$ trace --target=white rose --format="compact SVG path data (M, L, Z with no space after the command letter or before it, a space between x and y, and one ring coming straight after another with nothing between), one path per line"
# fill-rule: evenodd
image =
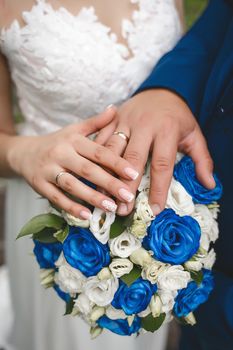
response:
M99 241L103 244L107 243L109 239L110 230L111 226L115 219L115 213L111 212L105 212L101 209L97 208L95 208L93 212L92 217L90 221L90 230L98 241Z
M167 268L167 265L152 259L150 263L143 268L142 273L142 278L148 280L153 284L155 284L157 281L159 274Z
M194 212L194 208L195 208L192 198L186 191L184 187L177 181L173 178L172 179L171 184L169 188L166 205L167 208L170 208L174 210L179 216L190 215Z
M197 204L196 206L195 204L195 210L193 214L192 215L193 218L196 219L200 226L202 233L206 234L208 235L211 230L213 223L213 217L211 213L211 212L206 205Z
M110 305L106 310L106 313L107 317L113 320L122 319L126 319L128 317L123 310L117 309L114 308L114 307Z
M144 238L146 236L147 232L147 227L148 227L147 223L141 220L135 219L132 224L130 228L130 232L136 237L140 239Z
M125 231L120 235L114 239L110 241L110 248L111 252L114 256L118 256L122 258L126 258L130 256L134 251L141 247L141 243L140 240L130 233Z
M155 294L155 295L152 296L150 303L150 307L153 317L157 317L161 314L162 310L162 306L163 306L160 296Z
M114 277L119 278L127 273L128 275L133 268L133 264L129 259L125 258L114 258L109 266L109 267Z
M157 279L158 288L164 290L173 291L185 288L187 287L187 285L191 278L189 272L185 271L184 270L183 266L179 265L174 265L176 266L170 266L168 267L162 272L158 275L158 281Z
M167 313L173 309L175 303L175 299L178 293L177 292L177 291L162 290L158 290L158 292L157 292L161 300L162 304L162 311L163 313Z
M90 224L89 220L83 220L73 216L72 215L68 213L63 210L62 211L61 213L63 218L64 218L68 225L73 226L85 228L88 228Z
M62 253L56 263L57 268L58 266L58 271L55 275L55 280L56 284L60 287L60 289L66 293L74 294L83 292L83 286L86 280L86 277L78 270L69 265L64 258L63 254Z
M143 267L151 263L153 260L151 256L148 251L143 248L140 248L136 250L130 255L130 260L135 264Z
M144 222L148 224L149 223L154 219L154 215L148 201L148 196L145 192L141 192L137 197L135 207L136 211L134 215L134 218L138 220L142 220Z
M90 314L94 305L94 303L90 301L90 299L83 293L81 293L75 301L74 307L77 308L80 313L86 316Z
M184 264L184 265L187 270L192 271L199 271L201 270L203 266L202 267L202 262L199 260L190 260L188 261Z
M96 277L89 277L84 287L84 291L90 300L99 306L106 306L111 303L114 297L114 295L118 288L119 284L119 283L118 279L114 278L113 278L106 280L101 281Z
M205 269L207 269L211 270L212 269L214 264L216 260L216 254L214 250L215 249L211 249L209 253L208 252L207 256L202 259L202 262Z

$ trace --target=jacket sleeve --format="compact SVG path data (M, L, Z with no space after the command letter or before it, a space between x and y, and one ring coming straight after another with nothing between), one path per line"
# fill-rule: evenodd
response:
M136 93L140 92L147 89L158 88L165 88L175 92L183 98L189 106L194 115L198 115L205 87L210 73L219 51L224 42L224 38L233 16L233 10L230 4L223 0L210 0L209 4L201 17L192 28L180 41L175 48L164 56L155 67L151 74L142 84L139 88Z

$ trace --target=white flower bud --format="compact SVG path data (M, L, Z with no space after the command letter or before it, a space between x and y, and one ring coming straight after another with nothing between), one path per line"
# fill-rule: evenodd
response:
M153 259L151 259L151 262L145 266L144 267L142 273L143 280L144 279L148 280L153 284L155 284L160 273L162 273L167 267L167 265Z
M152 210L149 204L148 200L148 196L145 192L141 192L137 197L136 201L135 206L136 211L134 215L134 219L137 220L143 221L144 223L148 224L154 219L154 215Z
M144 238L145 237L147 233L147 229L148 225L143 221L142 220L134 219L134 220L131 227L130 228L130 232L136 237L140 239Z
M99 240L102 244L106 244L108 242L110 233L110 229L112 224L115 220L115 213L111 212L106 212L101 209L97 208L95 208L93 212L92 217L90 221L90 230L93 234L97 240Z
M110 249L113 256L117 256L122 258L126 258L130 256L134 251L141 247L141 243L139 239L138 239L130 233L125 231L122 234L115 238L110 241Z
M55 274L55 270L53 269L41 269L40 272L40 279L41 285L45 288L49 288L53 286L54 282Z
M73 216L72 215L68 213L63 210L62 211L61 213L63 218L64 218L68 225L77 227L88 228L90 224L89 220L83 220Z
M151 299L150 306L151 311L154 318L159 317L162 311L162 302L159 296L159 295L154 294L156 295L153 295Z
M96 326L97 327L92 327L90 331L91 337L92 341L93 340L99 336L103 331L103 328Z
M199 260L190 260L188 261L184 264L184 265L187 270L192 271L199 271L201 270L203 266L202 267L202 262Z
M105 314L105 309L106 308L97 306L95 307L94 307L92 311L90 316L90 320L93 322L95 322L101 317Z
M140 248L136 250L130 255L130 260L135 264L143 267L150 264L152 262L152 258L148 251L143 248Z
M110 271L109 268L106 267L102 269L97 275L97 276L99 280L106 280L111 278L112 276Z
M194 315L192 312L190 313L186 316L184 318L187 323L193 326L194 325L196 324L196 320Z
M109 267L114 277L119 278L127 273L128 275L133 268L133 265L131 261L129 259L125 258L114 258L109 266Z

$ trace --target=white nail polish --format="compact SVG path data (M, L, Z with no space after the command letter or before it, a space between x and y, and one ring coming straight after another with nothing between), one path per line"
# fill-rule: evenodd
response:
M117 208L117 206L114 202L107 200L103 200L102 204L105 209L111 212L116 212Z
M131 168L128 167L124 169L125 172L127 176L129 176L132 180L136 180L138 178L139 174L137 171Z
M85 220L90 220L92 218L92 214L89 212L83 210L80 212L80 216Z
M134 198L134 194L123 188L122 187L119 191L119 195L120 195L122 199L128 202L132 202Z
M115 105L111 104L107 106L106 109L107 110L113 108L114 106Z

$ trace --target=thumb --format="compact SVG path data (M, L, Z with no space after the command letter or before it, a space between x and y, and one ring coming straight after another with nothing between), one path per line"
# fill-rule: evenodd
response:
M113 105L109 105L102 113L90 118L86 121L82 122L78 125L79 129L79 133L85 136L87 136L96 132L103 128L107 125L112 121L116 114L117 108Z

